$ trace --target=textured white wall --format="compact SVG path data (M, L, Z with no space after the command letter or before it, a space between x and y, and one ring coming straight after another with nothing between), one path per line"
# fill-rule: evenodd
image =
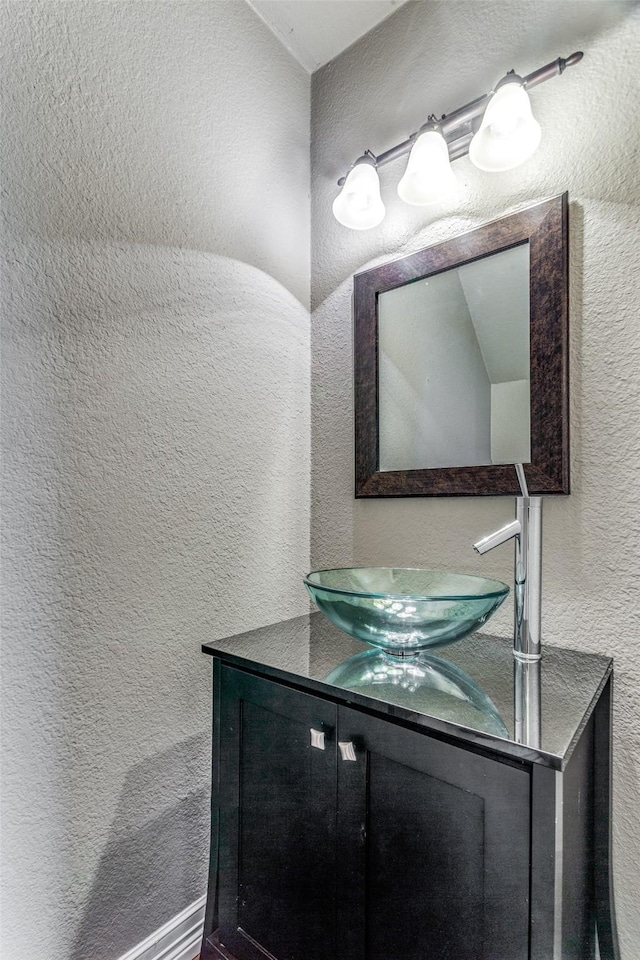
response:
M638 270L638 183L640 11L636 4L564 2L425 2L408 4L312 78L312 565L371 563L446 567L511 579L512 551L505 547L483 558L473 556L470 543L511 516L513 507L509 498L365 500L353 500L351 275L378 262L403 255L567 189L570 197L572 495L547 501L544 544L544 636L548 642L613 655L616 659L615 746L615 869L624 960L640 957L640 702L639 637L640 449L640 352ZM583 63L532 91L533 108L545 134L540 148L526 166L498 177L476 170L465 157L454 165L466 194L457 209L419 210L404 205L394 196L403 160L380 170L387 217L378 229L360 233L341 228L330 214L337 180L365 147L381 153L419 126L429 112L444 113L482 94L512 66L525 73L577 49L585 50ZM491 625L509 635L511 611L507 608Z
M308 610L300 579L309 567L309 78L245 3L157 2L9 3L2 7L5 60L2 131L4 206L3 430L4 434L2 956L9 960L31 960L34 949L53 960L113 960L204 892L208 839L210 663L199 651L200 642Z

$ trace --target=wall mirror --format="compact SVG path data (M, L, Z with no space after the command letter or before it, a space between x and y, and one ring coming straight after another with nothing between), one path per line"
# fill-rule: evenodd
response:
M523 461L531 494L569 493L568 394L568 206L566 193L454 239L354 276L354 325L356 497L499 495L518 493L513 463Z

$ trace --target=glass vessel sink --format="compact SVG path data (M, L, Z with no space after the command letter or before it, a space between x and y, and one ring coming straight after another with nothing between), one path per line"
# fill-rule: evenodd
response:
M304 582L317 608L338 627L356 639L380 648L389 656L403 658L416 656L423 650L452 643L472 633L485 623L504 601L510 588L501 581L445 571L416 569L361 567L322 570L309 573Z

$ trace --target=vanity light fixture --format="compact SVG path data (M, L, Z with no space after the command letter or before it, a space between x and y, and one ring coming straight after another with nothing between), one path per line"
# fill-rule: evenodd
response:
M437 122L433 116L415 136L415 142L411 150L405 172L398 185L397 192L401 199L412 205L428 205L444 199L455 193L456 179L451 167L447 143Z
M514 73L510 73L499 82L487 106L479 129L473 137L469 146L469 157L473 164L480 169L491 172L500 172L515 168L529 158L536 150L541 140L541 128L533 116L529 99L523 80Z
M436 120L432 114L426 124L406 140L377 156L368 150L355 162L347 175L337 182L343 188L333 204L334 215L340 223L353 229L367 229L378 225L384 217L385 209L381 198L377 168L409 153L407 168L398 186L398 195L407 202L416 205L428 204L444 199L455 187L455 177L449 164L468 153L472 162L480 169L492 172L500 172L517 167L532 155L541 140L541 130L532 113L528 95L530 89L578 63L583 57L583 52L576 52L567 58L559 58L522 78L511 71L499 81L491 92Z
M347 227L360 230L377 226L385 217L385 208L380 195L380 186L376 158L367 150L355 163L343 181L344 187L333 203L333 212L338 222Z

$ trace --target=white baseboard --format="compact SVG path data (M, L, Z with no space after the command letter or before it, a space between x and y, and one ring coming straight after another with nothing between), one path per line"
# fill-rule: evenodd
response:
M194 960L199 954L204 925L205 897L201 897L139 944L120 957L119 960Z

